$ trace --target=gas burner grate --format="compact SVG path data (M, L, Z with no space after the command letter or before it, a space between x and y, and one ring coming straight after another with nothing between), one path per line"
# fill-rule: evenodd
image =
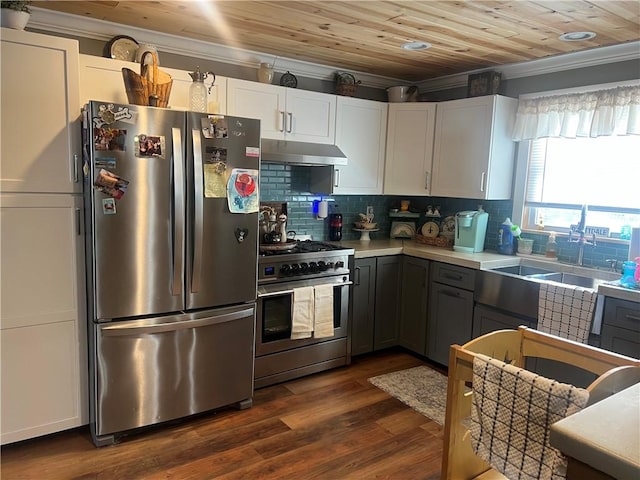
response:
M298 241L295 246L286 249L278 250L269 250L261 251L260 255L265 257L282 255L291 254L308 253L345 250L345 247L312 240L305 240L303 241Z

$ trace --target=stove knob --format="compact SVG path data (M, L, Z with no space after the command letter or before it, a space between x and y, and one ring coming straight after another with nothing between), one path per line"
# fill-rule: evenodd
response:
M309 264L305 263L307 262L302 262L300 265L301 272L304 273L308 272L309 270Z
M280 267L280 273L284 274L285 275L289 275L293 272L290 271L292 270L290 265L286 264L285 264Z
M291 266L292 274L298 274L300 271L300 265L296 264L292 264Z
M325 261L320 261L317 264L320 272L321 271L325 271L329 268Z
M318 264L315 262L310 262L309 265L310 271L314 273L318 272L319 270Z
M341 268L345 267L344 266L344 262L342 261L338 261L337 263L336 261L335 267L336 269Z

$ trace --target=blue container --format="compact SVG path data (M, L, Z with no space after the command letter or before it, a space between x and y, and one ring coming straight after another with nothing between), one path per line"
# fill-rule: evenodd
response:
M620 280L620 285L629 288L634 288L636 284L635 277L635 273L637 266L636 262L630 261L624 261L622 267L622 277Z
M511 230L512 224L508 217L503 224L501 224L498 230L498 236L497 249L498 253L508 255L513 255L515 250L513 234Z

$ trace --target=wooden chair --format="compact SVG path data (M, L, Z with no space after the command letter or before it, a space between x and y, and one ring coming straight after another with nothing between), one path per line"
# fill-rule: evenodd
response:
M474 353L480 353L507 362L513 361L513 365L524 368L527 357L545 358L576 366L599 376L587 389L590 393L589 405L620 391L640 381L640 361L597 348L564 339L522 326L517 330L502 330L490 333L474 339L462 346L452 345L450 349L448 379L447 404L444 431L444 447L441 480L488 480L507 479L502 474L494 470L473 452L469 432L462 422L471 415L472 392L468 387L472 385Z

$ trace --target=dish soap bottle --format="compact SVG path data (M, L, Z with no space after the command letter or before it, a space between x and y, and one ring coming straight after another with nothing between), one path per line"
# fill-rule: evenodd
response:
M505 221L500 226L498 230L498 242L497 249L498 253L508 255L513 255L514 251L514 243L513 234L511 228L513 225L509 217L507 217Z
M545 256L550 259L558 259L558 246L556 242L556 232L550 232L545 252Z

